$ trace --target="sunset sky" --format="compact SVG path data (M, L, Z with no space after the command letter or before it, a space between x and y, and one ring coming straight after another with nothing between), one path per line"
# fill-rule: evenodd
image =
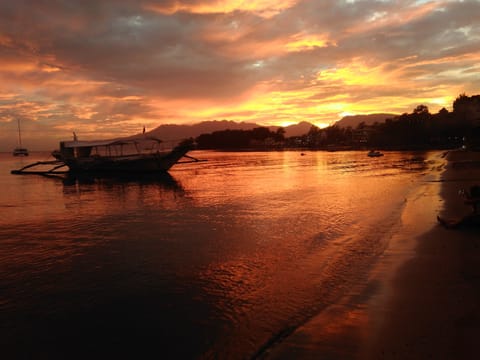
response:
M16 144L17 119L21 120L25 147L54 146L59 139L71 138L72 130L84 139L129 135L169 123L196 123L207 120L226 120L255 122L264 125L284 125L307 121L323 127L347 115L379 112L398 113L411 112L416 105L425 104L433 114L445 106L450 111L453 100L461 93L480 94L480 1L476 0L389 0L143 0L60 0L0 1L0 151L10 151Z

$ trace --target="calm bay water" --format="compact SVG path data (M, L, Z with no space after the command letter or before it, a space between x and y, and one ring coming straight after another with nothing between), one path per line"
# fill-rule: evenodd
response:
M152 358L250 358L339 299L344 292L367 276L369 268L382 253L396 228L407 196L436 164L440 154L388 152L382 158L368 158L365 152L261 152L232 153L195 151L192 155L209 161L175 166L169 176L139 179L68 179L10 175L10 170L37 160L47 160L48 154L39 153L21 159L0 153L0 345L6 358L62 359L67 358L128 358L153 354Z

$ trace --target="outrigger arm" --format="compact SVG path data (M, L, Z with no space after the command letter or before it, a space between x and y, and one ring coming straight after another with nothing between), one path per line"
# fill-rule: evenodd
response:
M204 159L198 159L196 158L185 154L185 155L182 156L191 160L183 161L178 161L177 164L182 164L198 162L204 162L208 160Z
M59 169L63 167L67 166L63 161L55 160L53 161L39 161L25 166L17 170L11 170L11 174L15 174L19 175L26 174L37 174L41 175L56 174L63 174L68 173L68 170L60 171L56 171ZM55 165L54 167L48 170L40 171L32 171L26 170L36 166L40 166L41 165Z

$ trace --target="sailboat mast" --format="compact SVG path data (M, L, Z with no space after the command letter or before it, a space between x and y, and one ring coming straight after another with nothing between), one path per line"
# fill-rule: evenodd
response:
M19 146L22 147L21 135L20 122L18 118L17 117L18 130Z
M13 155L16 156L28 156L29 154L28 150L27 149L22 147L21 131L20 124L20 119L18 118L17 117L18 135L18 140L19 144L17 148L16 146L13 151Z

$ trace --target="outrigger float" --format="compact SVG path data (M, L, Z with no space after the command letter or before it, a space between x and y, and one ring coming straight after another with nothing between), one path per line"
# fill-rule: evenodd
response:
M59 150L52 151L52 156L57 160L45 161L39 161L25 166L17 170L12 170L11 173L19 175L26 174L54 175L63 174L141 174L166 173L174 164L189 163L203 161L187 155L188 151L193 150L193 140L186 140L169 150L160 149L161 140L152 137L99 141L78 141L74 135L74 141L61 141ZM181 161L182 157L188 160Z

